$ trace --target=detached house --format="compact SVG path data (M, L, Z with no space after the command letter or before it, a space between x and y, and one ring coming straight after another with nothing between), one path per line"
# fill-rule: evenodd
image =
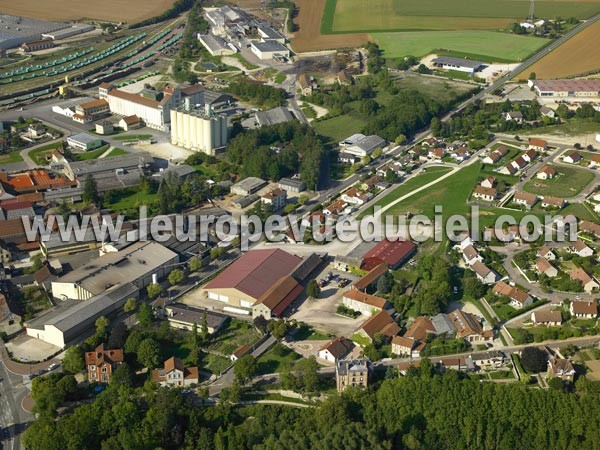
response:
M482 283L487 284L491 284L497 282L497 274L481 262L477 261L471 266L471 270L473 270L477 277Z
M541 204L543 208L556 208L561 209L565 206L565 202L566 203L564 199L550 196L545 196L542 198L542 202Z
M600 284L582 268L579 268L570 273L570 278L574 280L578 280L581 284L585 292L589 293L594 290L600 288Z
M497 296L506 296L510 298L510 306L516 309L522 309L529 306L533 303L533 299L524 291L516 287L508 285L508 284L502 281L500 281L494 286L493 291Z
M552 266L548 260L544 258L538 258L536 262L536 267L539 274L543 274L550 278L556 277L558 274L558 270Z
M352 350L355 346L352 341L342 336L334 339L326 344L318 351L317 356L319 358L329 362L336 363L340 360L347 356Z
M557 358L550 358L548 361L548 371L547 369L548 378L559 378L563 380L572 382L575 376L575 370L570 360Z
M199 377L197 367L185 367L183 363L179 358L172 357L164 362L164 367L152 371L152 380L163 386L183 387L198 383Z
M496 178L492 176L491 176L489 177L488 177L481 182L480 185L485 188L494 188L496 184Z
M534 325L542 325L550 327L558 326L562 324L562 315L560 311L542 310L540 311L535 311L531 313L531 319Z
M570 307L570 312L572 316L578 318L591 319L595 319L598 314L598 309L596 301L572 301Z
M504 113L503 112L503 116L506 121L513 121L517 123L523 123L524 119L522 113L518 111L512 111Z
M572 152L562 158L565 163L575 164L579 163L583 158L581 154L577 152Z
M420 353L425 347L425 343L410 337L402 336L394 336L391 341L392 349L392 354L397 355L401 357L407 357L416 358L420 357Z
M555 169L552 167L548 166L544 166L536 175L537 178L540 179L544 180L551 179L555 178L557 173Z
M341 360L336 363L336 383L338 392L342 392L349 386L361 387L366 388L368 385L368 381L370 369L370 360L365 358L366 359L346 360Z
M492 188L487 188L481 185L480 185L475 188L475 189L473 193L473 197L476 198L482 199L482 200L490 202L495 200L497 195L497 193L496 189Z
M401 329L388 312L382 311L374 315L364 322L357 332L360 335L366 338L370 342L372 342L376 335L380 334L390 338L397 335Z
M515 203L521 205L525 206L527 209L531 209L538 201L538 197L534 194L523 192L516 192L513 198Z
M537 256L538 256L545 259L549 261L555 260L556 259L556 255L554 253L547 245L543 245L543 246L539 248L537 252Z
M529 147L527 148L532 149L538 151L544 151L547 149L548 145L547 141L542 139L536 138L529 138Z
M473 265L476 262L482 262L483 258L477 251L474 247L473 245L469 245L463 249L463 258L465 259L465 263L469 266Z
M515 175L518 171L518 169L512 164L514 163L510 163L506 165L501 169L498 172L505 175Z
M357 289L351 289L343 294L343 302L344 306L367 316L371 316L383 310L387 310L391 308L391 305L383 298L372 295L362 292Z
M495 164L501 159L508 154L508 149L505 145L500 145L497 149L490 153L483 159L483 163L488 164Z
M585 244L582 240L578 239L578 240L574 242L572 246L569 249L570 252L575 254L579 256L580 257L588 257L593 256L594 252L595 251Z
M350 204L363 205L372 198L372 194L363 192L354 187L352 187L346 191L341 195L341 199L346 202Z
M287 200L287 192L280 188L276 188L261 196L261 202L266 205L271 205L273 212L278 211L282 209L286 206Z
M104 343L101 343L94 351L85 353L85 359L88 377L89 382L109 383L112 374L116 367L124 361L123 349L114 349L112 350L104 348Z
M523 159L529 163L530 163L536 159L537 157L537 153L535 150L531 149L527 151L522 155L522 157Z

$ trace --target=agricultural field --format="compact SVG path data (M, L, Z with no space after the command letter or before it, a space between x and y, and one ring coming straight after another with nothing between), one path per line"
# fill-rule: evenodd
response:
M367 43L370 39L369 35L365 33L358 33L329 35L321 33L321 26L326 0L295 0L298 12L294 22L298 29L293 35L292 44L292 48L298 53L341 48L350 48L359 47Z
M525 80L530 72L535 72L538 79L548 79L570 77L583 74L600 69L600 53L598 50L598 44L600 41L600 22L596 22L570 39L564 44L554 50L527 70L527 74L521 74L520 77Z
M372 33L373 38L384 51L384 56L390 58L397 58L409 55L420 57L433 53L440 53L463 57L465 56L490 62L511 62L523 60L549 42L547 39L483 30L463 30L459 31L421 31Z
M555 178L550 180L541 180L536 178L532 179L525 184L524 190L533 194L554 196L562 198L570 198L577 195L590 183L594 180L595 174L587 170L561 166L554 166L559 175Z
M101 2L82 2L76 3L70 0L45 0L41 2L37 0L0 0L0 10L4 14L27 17L44 20L65 21L84 19L94 19L117 23L121 22L134 23L159 15L172 6L175 0L131 0L127 1L117 0L105 0Z
M520 18L524 18L528 15L530 2L526 0L486 0L478 2L463 0L327 0L322 29L324 33L351 32L361 32L421 30L467 30L504 28ZM535 16L549 18L574 16L583 19L590 17L600 10L600 1L564 1L538 0L535 5Z

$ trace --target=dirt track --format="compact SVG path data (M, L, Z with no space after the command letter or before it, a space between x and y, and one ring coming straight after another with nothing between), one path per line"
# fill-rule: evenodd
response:
M61 21L76 20L84 18L102 20L116 23L121 22L134 23L160 14L171 6L176 0L104 0L100 2L90 2L86 1L76 2L72 0L0 0L0 11L5 14L28 17L37 19Z
M321 35L321 22L326 0L295 0L298 10L298 14L294 21L299 30L294 33L291 45L294 51L299 53L340 48L357 47L364 45L370 38L368 34L343 34Z

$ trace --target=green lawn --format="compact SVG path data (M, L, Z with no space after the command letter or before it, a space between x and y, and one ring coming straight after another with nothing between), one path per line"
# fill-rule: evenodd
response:
M21 162L24 160L23 159L20 154L20 150L16 150L9 153L4 154L0 154L0 165L4 164L8 164Z
M415 90L424 95L428 95L429 97L445 104L450 104L456 101L458 97L475 90L474 86L463 82L459 82L431 77L423 77L421 74L407 72L402 74L401 78L395 80L395 85L402 90ZM385 98L382 99L379 93L376 99L379 104L384 104Z
M446 167L437 166L428 168L426 172L420 174L408 180L399 186L377 203L377 206L383 207L391 203L395 200L437 179L451 170L450 168ZM374 207L369 207L362 212L359 216L359 219L367 215L371 215L374 211Z
M107 155L106 157L111 157L128 154L129 152L119 148L113 148Z
M505 321L509 319L512 316L510 315L515 313L516 309L511 306L507 304L503 304L498 302L499 303L492 304L491 306L494 311L497 315L501 321Z
M355 133L359 133L365 125L365 121L363 119L349 115L342 115L331 118L322 120L314 121L312 125L315 130L318 134L327 138L331 142L335 143L340 141Z
M257 359L258 370L258 374L279 373L285 365L294 363L302 357L292 350L278 343Z
M106 152L110 146L108 145L104 145L94 150L88 151L84 153L73 153L71 158L75 161L80 161L96 159Z
M594 178L594 173L587 170L568 167L562 166L552 166L557 170L558 174L556 178L549 180L542 180L535 178L528 181L524 186L524 190L532 194L554 196L562 198L569 198L578 195Z
M471 209L467 202L478 180L488 175L481 164L473 163L442 181L397 204L386 212L386 215L395 216L403 215L407 213L418 214L424 214L433 220L434 215L434 206L443 205L442 218L446 219L453 215L461 215L470 220L471 214ZM545 211L511 211L503 210L493 207L479 207L479 229L493 225L500 214L510 214L518 221L528 214L543 215Z
M221 329L215 338L211 342L209 348L225 354L231 354L242 345L246 345L250 346L257 342L260 336L254 327L248 323L236 320L232 320L227 324L225 328Z
M410 55L421 57L431 53L452 53L456 56L466 56L486 62L495 61L499 62L522 61L550 41L545 39L528 36L522 36L492 31L463 30L459 31L425 31L376 33L372 36L384 52L384 57L397 58Z
M142 205L148 205L153 204L157 198L157 193L147 193L140 192L135 188L129 188L116 191L113 191L110 197L110 201L105 206L115 212L124 211L128 211L137 208Z
M380 30L396 30L419 29L425 30L440 29L498 29L511 24L516 20L527 16L530 4L525 0L486 0L477 2L463 0L327 0L321 27L322 33L348 32L372 32ZM600 5L596 2L537 0L535 10L536 16L550 18L575 16L581 18L587 18L599 11Z
M596 133L599 131L600 127L598 123L588 119L578 119L574 118L572 119L568 119L565 123L558 125L552 125L519 132L523 135L531 135L538 136L543 135L566 136L577 136L590 133Z
M47 163L46 159L46 155L52 151L58 148L62 148L62 143L60 142L58 143L54 143L43 146L29 152L29 156L36 164L41 165L46 165Z

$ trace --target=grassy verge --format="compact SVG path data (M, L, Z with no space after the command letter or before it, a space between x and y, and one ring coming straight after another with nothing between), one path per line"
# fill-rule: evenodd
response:
M538 195L545 195L554 196L562 198L569 198L577 196L586 186L594 180L595 174L587 170L562 166L554 166L559 175L553 179L547 180L542 180L535 178L528 181L524 186L524 190L530 193Z

